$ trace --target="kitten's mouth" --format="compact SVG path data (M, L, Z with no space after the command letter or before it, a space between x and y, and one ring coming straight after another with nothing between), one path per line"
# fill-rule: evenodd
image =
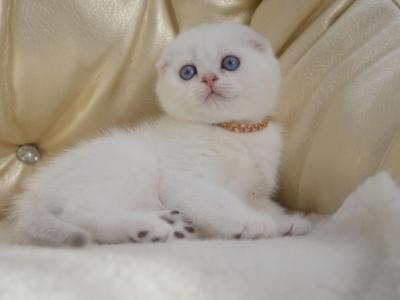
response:
M221 94L217 92L214 90L210 90L208 94L205 99L205 101L207 101L213 98L216 98L217 97L225 99L225 97Z

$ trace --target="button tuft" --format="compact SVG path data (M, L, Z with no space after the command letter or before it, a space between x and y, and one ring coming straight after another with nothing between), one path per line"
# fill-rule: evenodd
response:
M41 157L41 155L39 151L35 146L28 144L27 145L23 145L19 146L16 152L17 157L22 163L30 165L35 163L39 161Z

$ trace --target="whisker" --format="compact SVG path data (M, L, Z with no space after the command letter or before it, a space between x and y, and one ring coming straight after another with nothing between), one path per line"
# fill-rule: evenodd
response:
M206 94L207 96L207 91L203 88L205 87L195 87L191 88L189 92L190 92L190 96L193 97L201 97L203 94L205 98Z

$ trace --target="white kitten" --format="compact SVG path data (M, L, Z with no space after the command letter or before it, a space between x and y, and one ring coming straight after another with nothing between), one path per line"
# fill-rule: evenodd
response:
M282 145L279 125L271 121L265 129L250 133L231 132L214 124L222 122L233 121L250 123L258 122L276 112L280 82L279 66L267 40L249 28L241 25L224 23L201 26L183 33L167 47L157 65L159 73L157 88L159 100L167 115L132 130L114 130L107 135L83 143L60 156L26 181L24 192L15 199L14 213L17 230L38 242L60 245L81 245L91 241L104 243L141 242L161 241L194 236L192 225L185 217L205 236L215 238L237 238L248 239L273 237L287 233L302 234L310 230L309 222L297 215L288 215L269 198L275 189Z

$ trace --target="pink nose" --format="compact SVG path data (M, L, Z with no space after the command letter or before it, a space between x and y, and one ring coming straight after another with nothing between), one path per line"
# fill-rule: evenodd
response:
M212 88L213 84L214 81L218 80L218 78L215 74L211 73L207 73L209 74L205 74L202 78L202 82L203 82L210 88Z

